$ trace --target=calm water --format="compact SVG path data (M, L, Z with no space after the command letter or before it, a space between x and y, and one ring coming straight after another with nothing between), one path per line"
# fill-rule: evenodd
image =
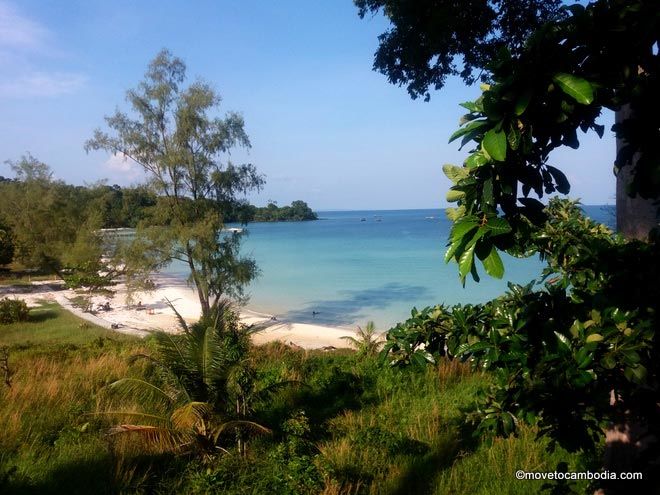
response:
M538 258L518 259L504 256L506 273L503 280L491 279L480 268L481 282L477 284L469 278L464 289L460 284L455 263L445 264L443 259L450 223L442 210L357 211L319 212L319 221L282 223L253 223L248 226L249 235L244 239L244 251L255 258L261 270L261 275L249 288L251 296L248 308L277 315L278 319L343 326L362 325L372 319L381 331L408 317L413 306L420 308L440 303L481 302L496 296L505 291L507 281L526 283L538 277L543 267ZM584 208L593 219L611 224L613 220L613 207L589 206ZM182 271L173 266L171 271Z

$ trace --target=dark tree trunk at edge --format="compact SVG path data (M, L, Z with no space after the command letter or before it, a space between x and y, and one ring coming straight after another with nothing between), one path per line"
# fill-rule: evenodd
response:
M630 182L635 164L637 160L635 157L632 164L621 168L616 177L616 230L627 238L646 240L651 229L658 226L657 207L654 203L654 200L644 199L639 196L631 197L627 194L627 186ZM626 106L615 113L617 123L628 118L631 112L630 107ZM617 138L617 154L623 145L623 141Z

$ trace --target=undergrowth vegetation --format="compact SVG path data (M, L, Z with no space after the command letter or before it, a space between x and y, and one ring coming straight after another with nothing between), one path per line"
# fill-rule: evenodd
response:
M226 493L230 494L283 493L365 494L370 493L528 493L540 490L541 482L515 480L516 469L537 470L552 469L559 461L567 461L573 470L580 468L580 457L560 450L548 455L545 441L538 441L534 429L523 426L517 436L482 443L464 423L464 409L470 407L476 394L489 386L490 378L457 361L441 360L423 370L391 368L374 357L349 350L306 351L275 343L250 349L250 363L255 388L261 390L284 381L301 385L280 388L266 400L252 402L250 419L271 429L271 435L253 437L242 452L232 448L207 456L142 449L128 437L111 434L113 427L135 421L136 415L150 405L149 395L123 396L120 404L105 401L104 392L112 382L127 378L157 383L161 376L156 366L147 359L130 359L136 355L158 355L157 339L140 340L123 337L82 322L51 303L31 311L29 322L7 326L0 338L0 344L8 349L11 384L0 389L0 493ZM106 414L121 407L121 415Z

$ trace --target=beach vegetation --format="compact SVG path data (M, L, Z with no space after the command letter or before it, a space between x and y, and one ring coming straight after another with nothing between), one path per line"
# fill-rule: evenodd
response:
M375 323L372 321L368 321L364 328L358 325L355 336L344 336L340 338L345 340L356 350L359 355L368 357L375 356L383 345L382 337L376 330Z
M416 362L421 365L445 357L467 361L477 368L493 372L493 381L472 416L481 431L508 436L525 424L535 425L552 446L590 453L605 451L593 466L616 471L644 471L646 487L654 486L653 465L658 456L657 439L660 432L657 413L658 396L657 303L652 295L659 276L658 198L660 194L657 114L659 110L657 91L657 5L643 0L632 2L602 0L563 8L546 23L528 23L529 35L521 45L503 40L487 64L487 83L482 84L479 98L461 104L468 112L451 138L470 148L463 166L446 165L443 170L452 183L446 200L457 204L447 212L452 223L445 260L455 261L463 284L468 276L479 282L478 262L489 276L503 278L504 268L500 252L522 257L537 253L548 264L538 285L511 286L508 293L483 305L428 308L422 321L398 326L392 331L385 348L393 364ZM617 120L612 129L618 139L615 167L617 178L617 227L630 241L585 218L575 202L554 200L543 204L544 195L570 193L568 176L551 164L552 151L562 147L579 148L578 130L603 135L605 128L597 121L603 110L617 111ZM428 12L395 2L357 2L362 13L383 8L396 27L381 37L375 65L397 83L406 83L414 98L442 80L444 58L455 46L412 42L429 36ZM592 488L617 489L616 482L595 483ZM635 197L636 208L622 207L626 195ZM496 21L490 23L494 37L499 34ZM462 36L473 27L457 27ZM506 14L505 4L500 4L499 14Z
M0 324L6 325L7 324L25 321L28 319L29 309L25 301L18 299L13 299L5 297L7 298L0 299Z
M11 235L11 232L8 226L2 223L1 218L0 219L0 265L6 265L10 264L13 260L14 254L14 246Z
M550 470L562 459L574 470L584 465L580 456L560 450L546 454L547 441L535 439L536 429L521 424L519 436L483 442L462 423L462 410L472 403L476 393L489 387L490 377L457 360L439 359L437 363L421 370L383 366L376 360L364 360L350 350L304 351L275 342L255 348L251 356L254 397L251 418L256 423L269 426L272 434L253 436L244 454L229 446L237 442L234 430L219 444L229 452L215 450L173 454L171 450L127 433L112 434L116 425L163 425L175 430L168 416L165 421L135 420L148 411L175 411L164 407L162 393L146 393L143 386L136 386L133 393L114 393L112 384L129 379L150 382L170 394L179 389L175 377L150 358L164 363L159 337L140 340L89 325L81 329L81 320L50 302L32 310L29 321L8 325L0 333L0 345L8 348L12 387L0 385L0 492L11 494L44 493L222 493L279 493L490 493L494 488L503 493L522 494L540 490L541 481L517 482L512 475L515 469ZM280 387L277 393L261 394L278 382L304 382L306 386ZM186 411L185 417L199 424L199 413ZM211 405L214 394L196 395ZM187 388L197 394L203 381ZM231 409L237 395L223 402Z
M249 356L251 329L239 323L236 315L229 302L225 301L217 307L218 314L204 318L190 326L179 315L179 319L183 332L180 336L161 332L154 335L156 350L155 354L136 354L133 359L146 361L154 370L157 380L148 381L131 378L121 379L106 386L105 393L111 403L117 398L120 404L123 397L130 396L144 401L152 409L126 415L148 422L141 424L123 424L113 427L112 434L136 437L162 451L177 453L192 453L210 456L224 452L228 442L235 441L239 455L246 456L248 439L256 434L271 433L268 428L252 420L255 406L277 390L292 382L276 382L260 388L256 386L254 369ZM122 411L110 409L105 414L122 415Z
M265 181L252 164L235 164L228 158L231 149L251 147L242 116L234 111L218 117L220 97L209 83L198 80L185 87L186 67L182 60L163 49L151 62L143 80L136 88L126 92L132 113L117 112L105 118L109 132L97 130L86 144L86 150L104 150L130 160L141 168L158 199L147 220L139 224L135 241L126 253L127 279L129 286L139 286L148 273L179 259L190 269L190 281L195 288L205 317L215 313L223 297L244 298L244 287L258 274L254 260L239 253L242 231L220 235L227 218L249 205L239 196L260 189Z
M7 227L1 234L10 239L12 261L24 269L31 270L26 274L47 275L63 280L68 287L83 291L89 305L93 294L112 295L112 288L123 273L123 267L118 259L119 245L108 245L99 231L102 226L103 218L94 201L97 194L95 187L76 187L53 179L49 166L28 153L19 160L8 162L15 174L15 180L0 182L0 219Z

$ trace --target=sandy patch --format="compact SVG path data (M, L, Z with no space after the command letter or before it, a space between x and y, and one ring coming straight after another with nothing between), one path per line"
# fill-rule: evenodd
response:
M176 317L166 300L170 301L185 320L191 323L198 319L201 309L195 290L188 286L185 281L163 274L159 274L154 277L156 287L154 291L133 295L134 305L126 305L126 289L121 285L115 286L116 294L111 298L96 295L93 299L93 308L96 314L84 313L70 302L76 295L73 290L64 289L60 282L35 282L29 285L0 287L0 296L16 297L24 300L31 306L37 306L40 301L55 301L78 316L105 328L142 337L158 330L174 333L181 331ZM341 339L342 336L355 336L354 332L349 329L276 320L270 315L242 309L240 313L241 320L244 324L264 326L264 329L253 335L253 341L258 344L274 341L278 341L308 349L340 347L348 347L346 340Z

